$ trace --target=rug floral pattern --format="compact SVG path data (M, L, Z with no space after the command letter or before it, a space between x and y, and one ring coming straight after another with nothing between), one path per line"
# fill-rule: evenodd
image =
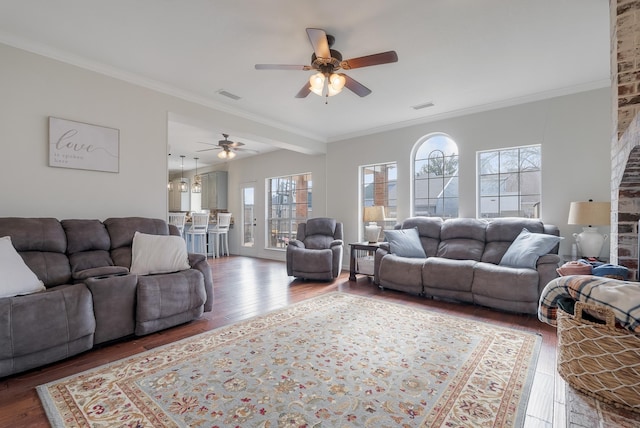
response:
M53 426L82 427L292 427L461 427L522 426L540 340L536 335L377 300L340 293L334 293L303 302L269 314L196 336L176 343L38 387L38 391Z

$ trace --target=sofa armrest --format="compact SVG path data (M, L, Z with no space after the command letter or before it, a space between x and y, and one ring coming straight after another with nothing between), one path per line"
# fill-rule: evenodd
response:
M538 259L536 268L538 272L539 277L538 290L539 295L541 295L543 290L548 283L555 278L559 276L557 272L557 268L559 267L561 259L557 254L547 254L542 256Z
M212 310L214 297L213 292L213 284L212 277L211 268L207 261L205 256L200 254L189 254L189 263L192 268L198 270L203 274L204 278L204 285L207 299L204 305L204 312L209 312Z
M380 284L379 277L379 272L381 261L383 257L390 253L389 244L383 241L376 250L374 260L374 277L373 282L378 285Z
M305 248L305 246L303 242L296 239L294 239L289 241L287 246L290 247L288 246L299 248Z
M334 240L331 242L329 247L332 248L338 246L342 246L344 245L343 240L337 239L338 240Z
M201 254L192 253L188 253L188 262L189 264L192 268L202 261L206 260L206 259L205 255Z
M86 269L72 273L74 281L79 282L83 282L90 278L100 278L110 276L117 276L126 275L129 273L129 269L125 267L121 266L105 266L101 267Z

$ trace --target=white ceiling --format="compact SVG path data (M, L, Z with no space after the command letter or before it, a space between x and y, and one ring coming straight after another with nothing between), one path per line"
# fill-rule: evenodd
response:
M325 142L426 121L607 86L610 82L609 0L325 0L321 2L298 0L134 0L0 0L0 42L22 48L157 89ZM333 48L341 52L346 59L395 49L399 62L345 71L350 76L374 91L363 99L346 90L326 100L313 94L303 99L293 98L313 72L307 71L254 70L255 63L308 64L313 51L305 31L307 27L321 28L336 38ZM171 151L191 157L198 141L218 142L224 130L177 123L170 140ZM260 152L275 149L267 144L231 137ZM220 94L221 89L242 98L235 101ZM432 101L433 107L417 110L411 107Z

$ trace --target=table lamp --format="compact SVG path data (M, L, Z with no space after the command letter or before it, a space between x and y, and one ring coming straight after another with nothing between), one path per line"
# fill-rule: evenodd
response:
M582 257L599 257L604 243L608 236L600 234L596 226L610 224L610 202L595 202L591 199L587 202L571 202L569 213L568 224L573 225L587 225L580 234L576 233L573 234L578 247L578 251Z
M377 225L377 221L384 221L385 217L384 206L369 206L364 208L363 217L363 221L369 224L365 224L365 239L370 243L374 243L378 242L379 235L382 227Z

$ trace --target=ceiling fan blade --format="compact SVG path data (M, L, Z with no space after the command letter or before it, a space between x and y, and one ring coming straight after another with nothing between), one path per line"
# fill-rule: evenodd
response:
M300 70L304 71L311 70L313 67L306 65L298 65L276 64L255 64L255 69L258 70Z
M325 31L320 29L311 28L307 28L306 30L310 41L314 49L315 54L317 58L331 58L327 37Z
M310 90L310 86L309 82L306 82L305 84L295 96L295 98L305 98L311 92Z
M218 150L220 148L216 147L214 148L204 149L200 150L196 150L196 152L202 152L214 150Z
M346 87L360 97L364 97L370 94L372 91L368 88L347 75L344 75L345 79L345 87Z
M229 147L234 148L236 148L244 145L244 143L240 142L229 142L229 144L225 144Z
M341 68L346 70L370 66L383 64L397 62L398 58L396 51L388 51L384 52L345 60L340 63Z

